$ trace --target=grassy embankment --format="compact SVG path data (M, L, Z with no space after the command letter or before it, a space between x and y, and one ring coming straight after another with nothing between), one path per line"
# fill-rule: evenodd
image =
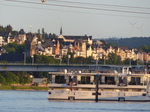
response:
M48 87L44 87L32 86L16 86L6 85L2 85L1 87L0 85L0 90L27 90L31 91L29 90L34 91L47 91L48 89Z

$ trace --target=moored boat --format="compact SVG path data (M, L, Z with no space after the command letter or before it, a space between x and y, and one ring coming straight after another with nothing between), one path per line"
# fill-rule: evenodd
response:
M141 72L130 71L130 67L122 67L120 71L116 70L106 71L96 73L96 72L81 73L80 71L69 72L67 71L53 74L52 77L51 83L49 84L48 97L49 100L87 100L108 101L150 101L150 75L146 72L141 73Z

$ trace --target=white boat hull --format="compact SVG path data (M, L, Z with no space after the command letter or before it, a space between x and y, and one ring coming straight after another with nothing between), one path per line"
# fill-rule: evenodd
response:
M146 93L140 92L128 92L112 91L114 92L110 91L99 91L98 100L101 101L150 101L150 96L146 95ZM75 91L59 90L53 90L49 91L48 99L59 100L95 100L96 97L95 92L96 91Z

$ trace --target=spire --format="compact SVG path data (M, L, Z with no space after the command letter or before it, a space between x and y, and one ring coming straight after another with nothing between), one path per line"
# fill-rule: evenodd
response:
M60 35L62 35L62 26L60 30Z

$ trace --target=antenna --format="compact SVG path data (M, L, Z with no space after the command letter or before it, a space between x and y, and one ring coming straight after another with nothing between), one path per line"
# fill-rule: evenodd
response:
M134 25L138 22L133 23L129 22L131 26L131 37L133 37L134 27Z

